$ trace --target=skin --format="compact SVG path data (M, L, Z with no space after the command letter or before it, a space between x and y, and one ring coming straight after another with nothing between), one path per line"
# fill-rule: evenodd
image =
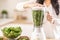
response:
M43 6L43 5L36 3L26 3L28 4L24 4L23 7L23 8L27 9L25 8L29 8L37 6Z
M47 19L51 24L52 20L52 16L50 16L49 12L46 17L47 17ZM53 23L54 23L54 22L53 21Z

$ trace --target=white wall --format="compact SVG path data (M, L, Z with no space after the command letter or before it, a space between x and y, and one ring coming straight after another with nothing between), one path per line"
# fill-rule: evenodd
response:
M0 13L1 15L1 11L5 9L8 10L9 16L9 17L13 17L14 13L15 13L14 10L16 6L16 5L18 2L27 1L25 0L0 0Z
M16 4L16 0L0 0L0 12L5 9L6 10L8 10L9 16L10 17L12 17L11 13L12 15L14 13L14 9Z

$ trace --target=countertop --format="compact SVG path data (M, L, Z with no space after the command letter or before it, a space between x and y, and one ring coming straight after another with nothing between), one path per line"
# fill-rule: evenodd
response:
M17 26L18 25L19 27L20 25L23 31L21 35L23 36L24 35L30 36L32 32L31 28L32 29L33 28L32 25L33 27L32 22L26 22L26 20L14 20L16 21L12 21L12 22L8 24L2 25L2 27L7 26ZM48 39L47 37L47 40L55 40L53 39ZM26 30L26 28L27 28L27 29Z

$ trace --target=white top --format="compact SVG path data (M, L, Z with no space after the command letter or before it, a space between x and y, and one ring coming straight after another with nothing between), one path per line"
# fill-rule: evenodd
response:
M59 20L60 17L59 16L60 14L57 16L54 9L53 8L51 4L49 4L51 5L47 7L44 3L45 9L45 14L44 23L43 27L44 25L44 29L47 37L50 38L54 38L55 36L54 37L54 32L53 32L56 27L56 25L57 27L59 23L60 25L60 18ZM55 24L53 24L47 21L46 17L47 15L47 13L48 11L53 18L54 21L55 19Z
M47 7L44 3L45 9L44 20L44 26L43 24L44 30L45 32L47 37L49 38L53 38L54 36L53 31L53 29L52 26L53 28L52 23L49 22L46 17L47 17L47 12L51 13L49 14L53 16L52 7L52 5L51 5Z

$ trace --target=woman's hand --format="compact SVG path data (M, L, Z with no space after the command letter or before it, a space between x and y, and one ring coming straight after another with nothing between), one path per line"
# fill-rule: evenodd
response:
M29 8L38 6L39 7L44 6L38 3L26 3L28 4L24 4L23 7L24 8Z
M34 3L33 6L34 7L38 6L39 7L43 6L43 5L38 3Z
M52 17L48 12L47 16L47 20L51 23L52 21Z

